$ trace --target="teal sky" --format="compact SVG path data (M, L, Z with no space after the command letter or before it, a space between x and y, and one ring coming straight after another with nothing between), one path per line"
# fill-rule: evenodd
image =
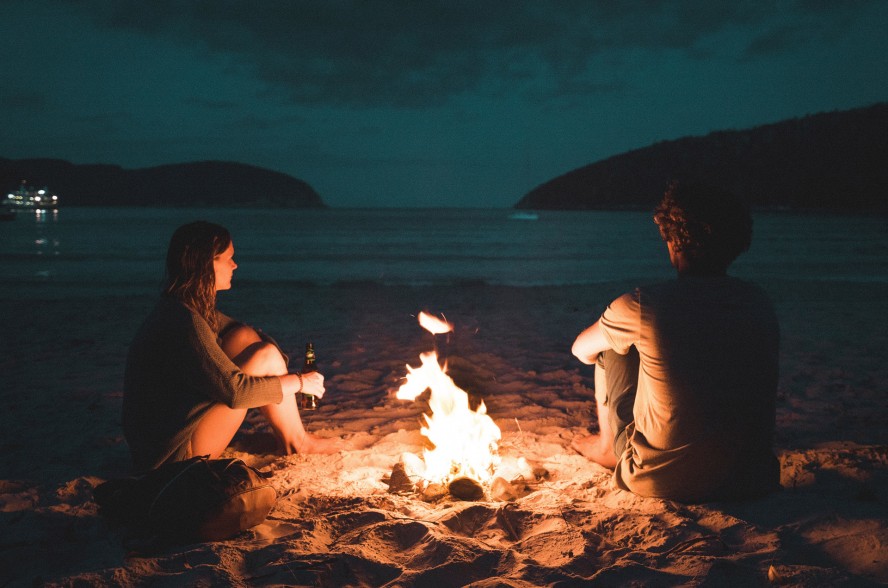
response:
M281 171L309 182L331 206L511 206L536 185L588 163L659 141L727 129L739 129L819 112L859 107L888 100L888 2L808 0L757 2L538 1L534 2L200 1L4 0L0 5L0 77L0 158L53 157L80 163L111 163L130 168L209 159L238 161Z

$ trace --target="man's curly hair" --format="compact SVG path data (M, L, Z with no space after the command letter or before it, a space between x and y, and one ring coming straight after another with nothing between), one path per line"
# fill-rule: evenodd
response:
M683 252L693 269L701 271L724 271L738 256L750 247L752 232L752 219L748 207L732 193L715 187L697 183L686 183L672 182L667 189L662 200L655 210L654 219L664 240L672 243L675 252Z

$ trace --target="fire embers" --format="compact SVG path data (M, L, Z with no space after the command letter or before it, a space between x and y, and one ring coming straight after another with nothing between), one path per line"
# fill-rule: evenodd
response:
M424 463L413 453L404 453L399 462L395 464L388 479L384 480L389 486L389 492L404 495L415 495L427 502L437 502L450 496L463 501L513 501L530 493L539 482L549 477L548 471L541 467L533 467L523 458L513 459L503 459L500 466L486 484L466 476L455 477L446 483L430 481L424 477Z

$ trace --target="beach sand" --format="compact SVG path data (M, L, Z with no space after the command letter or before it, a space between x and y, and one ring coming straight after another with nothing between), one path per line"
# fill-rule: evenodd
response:
M686 586L774 586L877 585L888 582L888 364L888 309L885 284L769 281L762 283L776 304L783 332L776 444L784 491L752 502L690 505L640 497L612 488L609 472L570 450L570 440L594 422L593 373L569 355L574 335L596 319L606 303L635 284L613 283L576 287L514 288L468 284L438 288L358 284L322 287L238 283L220 298L220 309L269 333L296 356L310 338L329 386L319 410L305 417L308 428L321 436L346 436L351 448L333 456L276 456L269 431L253 410L227 453L272 473L279 500L266 522L228 541L183 545L148 554L130 549L125 531L106 522L92 499L93 488L104 480L130 474L130 461L120 426L123 366L128 342L156 298L141 286L126 293L52 285L0 286L0 368L2 372L2 450L0 454L0 585L460 586L619 585ZM415 321L420 309L443 314L456 326L447 349L451 377L475 398L482 398L502 433L499 455L508 460L523 457L537 469L518 498L502 501L424 500L416 494L392 494L384 481L403 452L421 452L420 418L427 405L394 398L405 372L434 341Z

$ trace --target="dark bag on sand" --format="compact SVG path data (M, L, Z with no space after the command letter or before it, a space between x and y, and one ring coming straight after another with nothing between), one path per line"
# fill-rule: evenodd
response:
M226 539L263 522L275 503L278 493L267 481L265 475L238 459L210 459L204 456L178 462L168 463L141 475L108 481L94 488L94 497L102 512L112 520L140 532L170 541L213 541Z

